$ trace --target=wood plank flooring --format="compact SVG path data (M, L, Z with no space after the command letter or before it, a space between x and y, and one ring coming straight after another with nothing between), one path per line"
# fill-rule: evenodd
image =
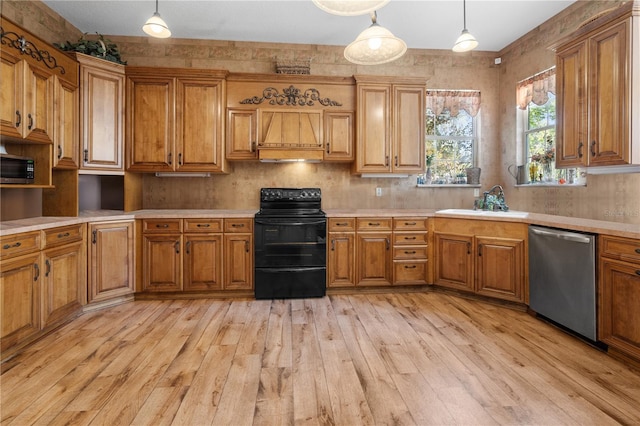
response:
M422 293L337 295L318 299L261 301L249 300L206 300L138 301L86 314L48 336L1 366L1 425L62 424L91 425L367 425L372 424L417 425L577 425L640 424L640 373L577 339L523 312L436 292Z

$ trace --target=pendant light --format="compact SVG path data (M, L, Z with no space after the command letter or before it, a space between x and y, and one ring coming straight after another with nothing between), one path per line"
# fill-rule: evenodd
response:
M363 65L375 65L387 63L395 60L403 56L407 49L406 43L402 40L396 37L388 30L377 23L377 15L375 11L371 13L372 25L360 33L356 39L344 49L344 55L347 60L353 63Z
M144 32L150 36L158 38L167 38L171 36L171 32L166 24L158 12L158 0L156 0L156 9L154 14L145 23L142 28Z
M466 23L466 0L463 0L463 29L461 34L456 41L452 49L455 52L465 52L470 51L474 49L478 46L478 42L472 34L467 30Z
M318 7L326 12L336 15L343 16L353 16L367 14L372 12L386 5L391 0L314 0L313 3Z

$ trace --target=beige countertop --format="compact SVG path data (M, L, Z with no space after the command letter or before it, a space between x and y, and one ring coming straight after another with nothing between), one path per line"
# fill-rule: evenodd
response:
M431 209L326 209L327 217L400 217L421 216L516 222L593 233L640 239L640 225L619 223L615 222L514 211L506 212L485 212L462 209L435 210ZM115 220L154 218L228 218L253 217L257 210L193 209L179 209L175 210L141 210L132 212L110 211L84 211L77 217L39 217L0 222L0 236L5 236L13 234L81 223Z

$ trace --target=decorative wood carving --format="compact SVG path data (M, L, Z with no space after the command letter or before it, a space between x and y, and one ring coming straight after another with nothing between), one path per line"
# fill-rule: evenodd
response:
M270 105L307 106L314 106L316 102L324 106L342 106L342 103L326 98L322 98L318 90L314 88L307 89L303 92L292 85L287 88L283 89L283 93L279 93L277 89L273 87L268 87L264 89L261 97L256 96L242 100L239 104L260 104L266 100Z
M54 70L58 68L60 69L60 74L64 75L66 71L63 66L58 65L56 58L51 55L48 50L41 50L31 42L25 39L25 37L11 31L5 31L3 27L0 26L0 43L3 45L7 45L20 51L22 54L27 55L39 62L41 62L48 68Z

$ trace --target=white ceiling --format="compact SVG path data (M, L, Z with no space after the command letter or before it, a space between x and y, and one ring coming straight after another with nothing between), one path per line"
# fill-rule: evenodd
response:
M172 31L172 37L182 38L313 44L346 46L363 30L371 24L370 16L341 17L329 14L316 7L311 0L265 0L261 1L237 0L159 0L159 12ZM406 42L409 48L436 49L450 49L463 27L463 0L392 0L389 4L378 10L378 22ZM467 28L479 41L478 50L498 51L572 4L576 0L466 0ZM141 27L155 10L155 0L43 0L46 4L83 32L108 35L145 36Z

